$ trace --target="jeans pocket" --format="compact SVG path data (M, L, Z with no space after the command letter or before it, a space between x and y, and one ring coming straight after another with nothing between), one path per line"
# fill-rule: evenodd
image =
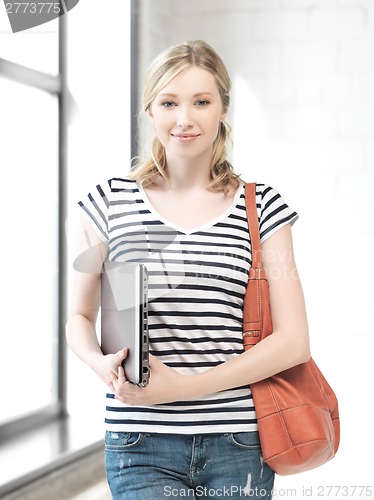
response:
M138 432L120 432L106 431L104 443L106 451L123 451L133 447L140 443L141 439L142 441L143 434Z
M261 449L259 435L257 431L251 432L241 432L233 433L229 434L229 438L232 444L242 449L246 449L259 450Z

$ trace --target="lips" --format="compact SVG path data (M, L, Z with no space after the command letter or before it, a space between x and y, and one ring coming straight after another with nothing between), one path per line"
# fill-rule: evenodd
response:
M172 134L172 136L176 139L181 142L191 142L198 138L201 135L199 134Z

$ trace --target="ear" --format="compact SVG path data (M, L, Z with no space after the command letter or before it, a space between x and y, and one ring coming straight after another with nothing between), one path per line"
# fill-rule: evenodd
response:
M149 106L146 111L148 116L153 124L154 121L154 118L152 113L151 106Z
M228 114L229 109L227 108L229 107L225 107L222 112L220 119L222 121L224 121L226 118Z

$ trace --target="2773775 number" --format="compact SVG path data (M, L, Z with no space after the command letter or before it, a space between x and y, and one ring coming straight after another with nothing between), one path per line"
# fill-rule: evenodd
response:
M318 486L317 491L317 497L350 497L348 498L364 497L362 498L368 497L372 498L373 490L372 486Z
M12 3L6 3L5 6L7 14L33 14L52 13L59 14L61 11L61 6L60 2L39 2L35 3L23 2L14 2Z

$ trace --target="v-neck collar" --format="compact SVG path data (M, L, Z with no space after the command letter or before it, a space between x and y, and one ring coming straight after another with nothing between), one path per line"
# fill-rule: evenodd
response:
M158 212L153 206L148 197L145 191L141 186L139 182L135 182L144 203L148 210L164 225L174 229L179 232L187 236L209 228L215 225L219 222L224 219L231 214L233 210L236 206L240 197L243 192L244 187L244 183L241 182L236 192L232 203L228 209L222 214L212 220L205 223L199 226L189 229L184 228L167 219L160 214Z

